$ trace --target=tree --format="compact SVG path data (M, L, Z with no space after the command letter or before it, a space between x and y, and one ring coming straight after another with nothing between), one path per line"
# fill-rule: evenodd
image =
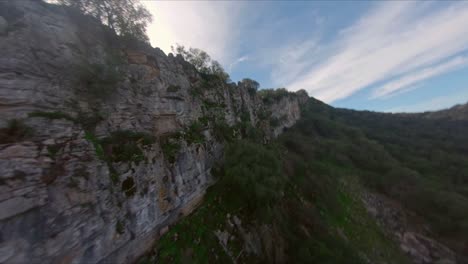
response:
M229 81L229 76L224 70L220 63L216 60L212 60L210 56L204 51L200 49L196 48L190 48L187 50L184 46L177 44L176 47L172 46L172 52L180 55L188 62L194 66L200 73L214 75L218 77L224 81Z
M148 42L149 40L146 34L146 27L148 23L152 21L152 16L146 8L138 2L140 0L58 0L59 3L78 9L83 13L94 17L100 20L104 24L108 26L117 34L126 37L132 37L143 41Z
M252 96L256 94L257 91L260 86L260 84L256 81L248 78L244 78L241 83L247 87L248 91Z

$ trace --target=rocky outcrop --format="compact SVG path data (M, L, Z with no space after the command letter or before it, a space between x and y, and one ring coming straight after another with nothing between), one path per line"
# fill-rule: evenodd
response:
M200 74L180 57L167 56L159 49L118 37L93 19L63 8L36 1L0 2L0 169L0 263L120 263L133 261L147 250L169 224L192 211L200 202L206 189L213 181L211 169L222 160L224 140L242 137L246 123L262 129L264 141L276 136L300 117L300 104L308 99L306 92L292 93L271 104L264 104L262 99L247 83L229 84ZM270 121L272 117L281 118L274 125Z
M381 195L367 192L363 194L362 199L368 211L377 221L377 222L393 239L399 243L400 247L412 260L416 264L437 264L442 263L446 264L465 263L461 258L458 261L456 254L450 249L431 237L431 233L429 231L429 227L420 225L422 223L415 223L409 219L417 216L412 216L397 203Z

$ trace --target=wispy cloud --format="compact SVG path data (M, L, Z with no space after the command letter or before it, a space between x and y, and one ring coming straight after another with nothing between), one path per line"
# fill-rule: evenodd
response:
M249 60L249 57L247 55L243 55L245 56L242 56L237 59L229 65L229 72L231 72L233 68L234 67L238 64L245 61Z
M302 77L288 84L292 90L305 89L312 95L327 102L331 102L347 97L360 90L394 78L387 86L383 86L377 94L384 95L400 89L404 89L418 81L452 70L464 64L464 59L456 59L450 62L445 62L448 58L466 50L468 46L468 2L457 2L443 8L433 9L430 3L406 2L384 2L376 5L365 15L351 26L341 31L335 40L331 43L320 43L329 55L318 63L311 65ZM301 64L305 58L296 61Z
M418 71L412 72L406 75L405 76L389 82L374 91L371 97L372 99L389 96L403 90L414 87L417 83L421 81L444 73L449 72L468 65L468 56L460 56L446 62L435 65L437 66L428 67Z
M285 87L305 73L310 67L316 63L319 58L319 52L325 52L318 42L318 36L304 41L293 41L279 50L270 51L273 55L266 54L265 57L268 58L273 57L277 59L272 63L276 63L272 66L271 77L273 83L278 86Z
M386 110L386 112L390 112L394 113L401 112L420 112L438 110L445 109L451 107L456 104L467 103L466 99L468 95L468 89L467 91L463 91L455 94L440 96L434 98L430 100L415 104L402 106L391 108Z

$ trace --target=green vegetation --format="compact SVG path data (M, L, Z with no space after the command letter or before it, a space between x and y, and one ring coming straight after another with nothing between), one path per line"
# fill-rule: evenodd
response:
M223 142L221 141L232 142L236 137L236 129L228 125L225 121L226 120L215 120L213 123L212 129L214 134L214 136L217 140Z
M467 121L433 120L421 118L417 115L396 115L335 109L315 100L311 99L304 110L304 117L296 126L295 131L300 130L305 132L301 142L288 142L300 152L305 152L303 140L315 138L314 147L316 154L309 154L312 158L335 164L358 176L366 186L377 192L382 193L398 201L404 206L416 213L430 224L432 230L455 250L460 250L467 241L468 205L468 148L464 142L468 142Z
M146 34L146 25L152 21L152 14L137 0L58 0L58 3L69 6L74 9L84 14L92 16L111 29L117 34L124 37L131 37L141 41L150 42Z
M261 97L263 102L268 105L276 103L280 101L281 99L286 97L294 93L289 92L284 88L281 88L277 89L265 89L258 91L258 95Z
M89 132L85 132L85 139L92 143L92 144L94 147L97 157L101 159L101 160L105 160L105 157L103 149L98 139L93 134Z
M365 263L361 255L376 263L409 263L398 249L380 230L373 220L368 216L358 197L359 192L349 186L359 186L354 177L344 177L348 171L325 161L316 161L295 150L294 146L298 143L312 155L315 151L311 148L313 140L309 139L304 143L301 139L306 135L293 133L280 139L279 144L264 145L245 140L234 142L227 147L225 166L212 172L219 178L218 183L209 190L201 207L190 216L183 219L173 227L159 242L155 255L145 258L146 263L152 263L156 259L163 263L182 263L187 259L194 263L225 263L231 261L215 235L216 230L228 230L232 237L226 246L233 257L238 257L238 263L247 263L271 260L275 251L282 251L285 255L284 261L290 263ZM273 250L263 247L260 256L248 254L243 250L244 241L239 230L230 227L227 215L241 217L244 228L250 228L254 236L261 236L253 230L258 230L266 223L279 244Z
M119 70L120 64L117 58L109 57L105 63L93 63L85 60L81 65L76 66L72 74L76 74L76 86L79 87L85 91L87 95L94 99L104 99L112 95L115 91L118 82L121 80L122 76L120 69Z
M284 187L286 178L281 174L281 162L278 154L275 150L259 144L244 140L240 140L229 145L226 152L225 169L225 174L221 179L219 183L228 195L225 196L228 202L244 206L251 212L258 212L264 209L268 209L281 198L281 191Z
M216 191L212 189L205 195L204 205L195 212L189 217L183 219L166 234L160 241L158 245L158 251L156 255L146 257L139 263L157 263L167 263L230 263L230 260L219 243L213 231L218 227L225 225L225 217L228 212L223 207L223 201L217 196Z
M251 79L245 78L241 81L242 84L246 86L248 91L251 96L254 96L257 92L260 85L257 81Z
M97 124L104 119L97 111L92 113L87 113L79 112L76 118L66 113L59 111L46 112L44 111L34 111L30 113L29 112L28 117L39 117L46 118L51 120L58 119L63 119L71 121L74 123L82 126L84 130L89 132L94 130Z
M153 144L155 140L152 136L145 133L124 130L112 132L110 136L102 139L100 143L105 150L106 151L107 159L112 162L133 162L138 163L144 160L144 155L142 150L142 146Z
M206 111L210 111L215 109L218 108L225 108L226 106L225 104L221 103L213 102L208 100L204 100L202 101L203 105L202 106L204 107Z
M175 162L177 154L179 153L181 145L180 144L177 137L173 138L171 137L167 137L169 138L163 138L160 143L162 150L164 156L167 161L172 164Z
M468 235L468 152L468 134L466 130L468 123L464 121L454 121L441 119L435 120L420 118L416 115L396 115L339 110L326 114L331 115L339 122L357 127L362 131L360 138L364 135L370 140L349 150L349 155L354 165L363 171L362 177L368 186L393 198L398 200L408 208L418 213L428 221L439 236L457 238L466 243Z
M145 157L142 150L143 146L152 144L156 141L152 136L145 133L122 130L120 131L114 131L110 136L103 139L97 139L93 133L89 131L85 131L85 138L93 144L97 157L102 160L105 161L109 169L109 175L110 179L113 184L118 184L120 180L119 175L113 166L112 162L133 162L138 163L144 160ZM124 191L127 196L132 196L136 191L136 187L132 185L134 184L133 179L129 180L128 177L122 184L122 191Z
M192 48L186 49L184 46L177 44L176 47L172 47L173 53L180 55L188 62L194 66L196 70L200 73L204 81L210 82L214 81L219 80L224 83L229 82L229 76L222 67L220 63L214 60L204 51L200 49L196 48Z
M243 134L244 140L231 139L226 149L224 166L214 168L212 172L219 180L207 193L205 202L197 211L174 226L162 238L156 249L156 255L146 258L149 262L158 256L162 263L182 263L186 258L195 263L223 263L231 261L232 255L240 263L273 262L274 256L284 254L283 263L410 263L408 259L368 214L361 200L365 187L386 195L401 202L407 208L417 213L428 223L441 239L450 238L448 245L457 250L466 242L468 215L467 184L468 158L466 121L433 120L423 119L415 115L395 115L335 109L311 98L304 108L301 120L274 142L264 145L247 133ZM263 246L260 256L249 254L242 250L245 243L239 230L230 226L228 214L242 219L243 226L259 238L262 225L267 225L275 242L274 249ZM232 236L227 245L230 256L225 251L214 234L216 230L227 231ZM227 127L219 126L220 134L229 134ZM246 114L242 121L247 125L248 119Z
M205 127L201 122L197 121L194 121L184 132L184 138L187 142L189 144L200 144L205 142L205 138L202 132L205 128Z
M41 117L51 119L63 119L68 120L74 122L76 122L76 119L69 115L63 112L57 111L50 112L38 111L34 111L28 114L29 117Z
M181 141L184 140L186 141L188 145L195 144L202 144L206 141L203 132L206 128L207 119L202 118L196 121L195 121L184 129L178 132L161 138L160 143L162 150L164 156L167 161L172 164L176 161L177 154L179 153L181 146Z

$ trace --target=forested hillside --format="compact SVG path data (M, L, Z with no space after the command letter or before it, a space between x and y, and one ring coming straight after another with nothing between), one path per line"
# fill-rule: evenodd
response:
M423 113L422 115L429 118L438 119L462 120L467 120L468 118L468 103L464 103L466 104L462 104L456 105L448 109L443 110L439 111L429 112Z
M190 260L198 263L231 261L241 263L277 262L298 263L465 263L467 254L468 218L468 122L448 119L428 119L418 115L387 114L334 108L312 98L302 109L302 117L298 123L274 141L267 144L259 144L254 132L249 139L230 142L225 154L226 162L218 171L218 182L210 189L202 206L193 214L169 229L155 248L142 262L150 263L157 258L165 262ZM264 93L262 99L267 100L273 95Z

